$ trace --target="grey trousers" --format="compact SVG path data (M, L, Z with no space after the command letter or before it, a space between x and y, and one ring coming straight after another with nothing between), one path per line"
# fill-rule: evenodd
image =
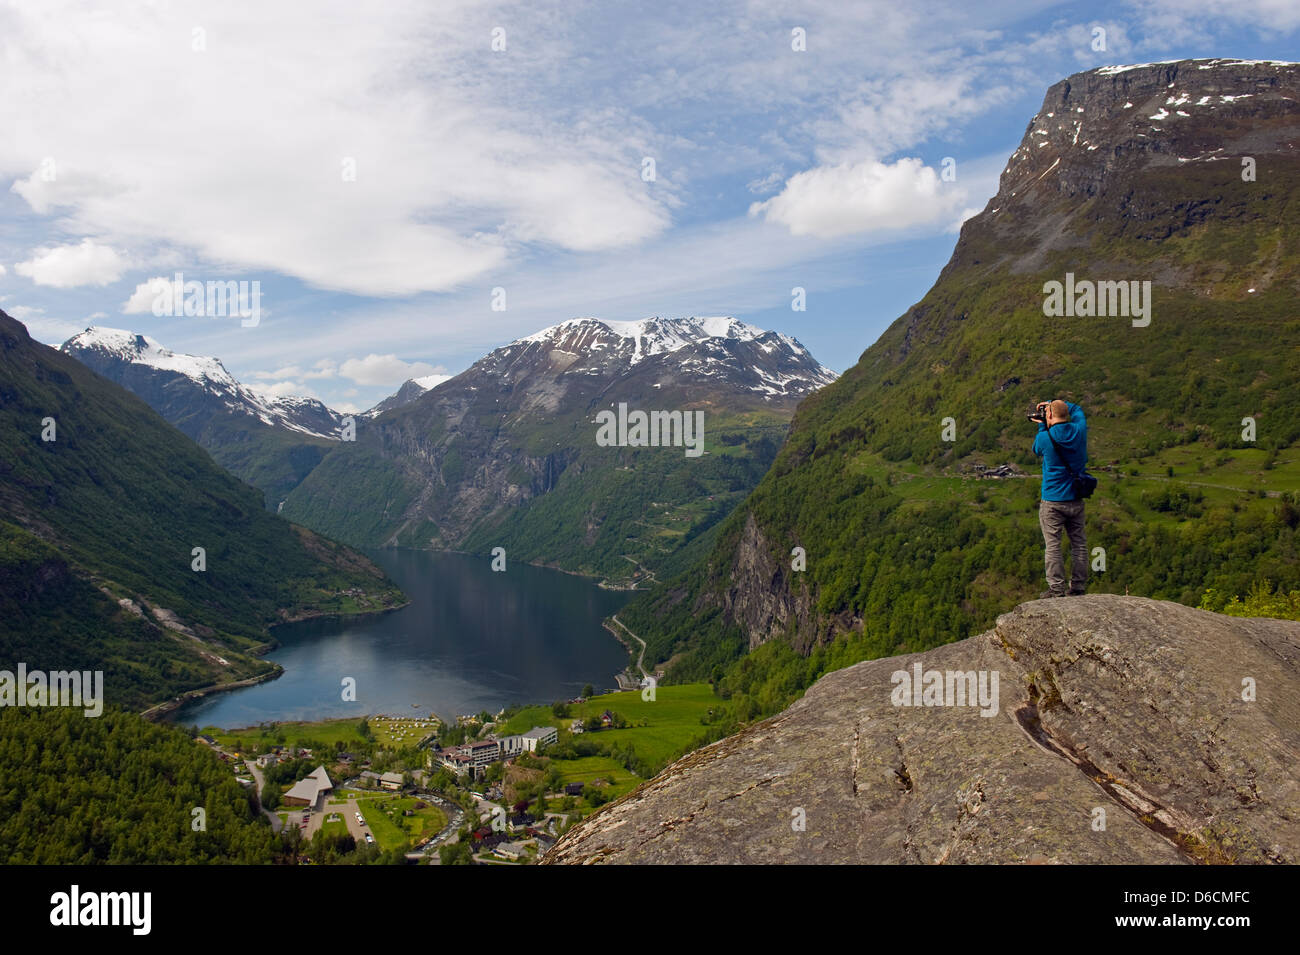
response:
M1085 501L1079 500L1066 502L1040 501L1040 526L1045 540L1045 566L1048 589L1059 596L1068 593L1084 593L1089 575L1089 559L1085 533ZM1063 530L1069 535L1071 554L1071 581L1067 592L1064 562L1061 546L1061 536Z

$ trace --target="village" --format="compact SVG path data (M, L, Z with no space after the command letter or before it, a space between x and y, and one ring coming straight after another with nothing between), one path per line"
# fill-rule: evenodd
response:
M508 712L461 715L449 726L435 716L411 717L380 715L310 724L274 724L227 734L215 729L195 735L196 742L212 749L246 788L274 830L293 848L302 864L326 863L351 858L361 861L404 861L410 864L529 864L538 861L577 819L640 781L608 757L587 756L555 761L547 757L564 736L570 749L575 738L628 725L624 719L607 708L584 718L568 716L570 706L588 702L582 698L555 704L548 712L566 714L558 725L535 725L523 732L506 732Z

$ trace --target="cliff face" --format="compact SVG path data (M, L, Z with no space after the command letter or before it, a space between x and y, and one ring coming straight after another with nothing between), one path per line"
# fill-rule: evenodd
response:
M1227 617L1142 598L1100 595L1029 602L998 618L994 630L920 654L864 662L826 676L785 712L687 756L569 831L546 857L545 863L1296 863L1300 853L1300 622ZM972 672L986 693L981 705L894 705L901 690L892 675L920 671ZM926 703L922 692L904 701Z

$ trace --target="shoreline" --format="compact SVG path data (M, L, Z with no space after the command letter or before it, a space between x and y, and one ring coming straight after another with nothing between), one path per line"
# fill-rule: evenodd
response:
M274 669L267 673L227 683L211 685L187 691L175 698L155 705L140 713L142 718L152 722L164 719L187 703L221 693L253 686L279 678L285 672L281 664L271 662Z
M143 718L152 722L164 720L188 703L221 693L254 686L277 679L285 673L283 666L273 661L268 661L274 669L266 673L226 683L213 684L186 691L177 697L151 706L139 714ZM348 613L326 612L313 612L267 624L269 640L243 652L258 659L282 645L274 638L275 629L282 626L316 620L336 619L340 622L393 612L409 605L411 601L407 599L400 604L374 610Z
M628 586L620 586L609 583L610 578L600 574L591 574L565 568L557 565L522 559L521 563L531 567L555 571L593 581L597 587L606 590L618 592L638 592L637 582L633 582ZM448 548L383 548L394 550L412 549L432 553L448 553L462 556L486 559L490 556Z

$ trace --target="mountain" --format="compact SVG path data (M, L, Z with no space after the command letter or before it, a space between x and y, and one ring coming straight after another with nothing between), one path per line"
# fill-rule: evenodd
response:
M1190 60L1083 72L1053 85L1001 176L999 191L962 229L951 258L926 296L893 323L841 378L801 402L781 451L758 487L720 526L715 546L688 570L620 610L620 620L648 643L647 659L672 660L670 679L712 679L757 714L776 712L828 665L918 650L983 632L998 614L1043 588L1037 466L1025 413L1036 400L1060 397L1080 403L1088 416L1091 469L1101 484L1087 506L1095 591L1126 592L1198 605L1207 589L1219 603L1261 581L1299 586L1300 392L1296 387L1300 325L1294 306L1300 280L1300 65ZM1098 316L1098 295L1084 283L1124 282L1130 314ZM1108 312L1124 306L1116 286L1103 289ZM1053 314L1072 284L1074 315ZM806 553L806 571L792 565L796 546Z
M824 677L787 711L683 757L637 789L579 822L544 856L543 864L1198 864L1294 864L1300 860L1300 825L1293 811L1300 778L1300 622L1233 618L1141 598L1093 595L1029 602L998 618L992 631L923 653L859 663ZM1244 703L1242 673L1272 690ZM973 678L983 706L955 694ZM927 689L913 697L909 683L918 673Z
M401 407L411 403L434 387L450 377L445 375L432 375L419 378L409 379L401 386L397 392L377 404L364 414L371 417L376 416L390 410Z
M567 321L497 349L457 376L359 425L356 441L337 445L285 502L284 516L357 546L448 547L483 553L501 545L512 558L613 578L626 585L666 572L708 543L714 524L755 485L773 458L797 401L835 379L796 340L728 318L690 318L616 322L585 318ZM633 413L675 413L664 440L679 446L632 447L637 432L626 430L624 445L599 442L602 412L630 422ZM703 445L687 448L685 426L703 419Z
M220 465L265 492L267 505L274 508L316 465L341 434L343 416L314 399L301 397L270 398L238 382L216 358L176 354L150 338L129 331L92 326L66 341L60 348L102 376L130 390L189 437L204 447Z
M30 669L103 669L108 703L136 708L202 687L269 675L277 668L253 654L267 644L269 624L321 614L366 612L396 606L402 594L375 566L358 554L266 512L260 494L217 466L206 453L135 396L69 356L32 340L22 324L0 311L0 669L24 661Z

